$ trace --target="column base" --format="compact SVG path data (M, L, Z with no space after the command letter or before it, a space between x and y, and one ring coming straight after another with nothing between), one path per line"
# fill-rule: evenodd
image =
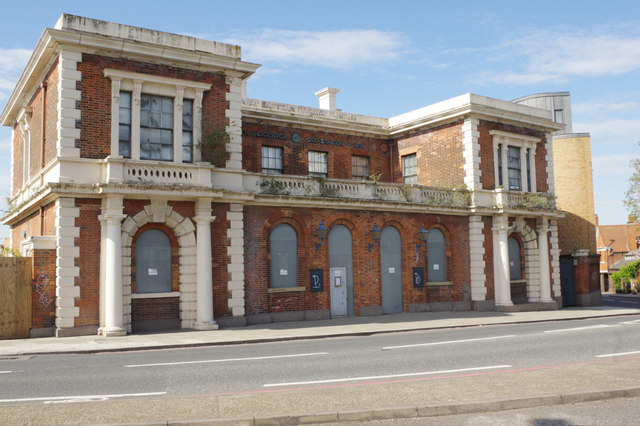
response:
M216 324L214 320L210 322L196 322L193 326L192 328L196 330L215 330L219 329L219 327L217 323Z
M105 337L112 337L123 336L127 335L127 333L126 329L119 327L105 327L100 330L100 334Z
M511 301L502 302L496 301L495 304L496 308L498 306L512 306L514 305L512 301L510 300Z

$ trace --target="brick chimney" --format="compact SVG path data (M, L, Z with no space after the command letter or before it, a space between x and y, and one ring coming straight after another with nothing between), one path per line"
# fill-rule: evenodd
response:
M319 98L319 108L332 111L336 111L336 94L341 90L334 88L326 87L314 93Z

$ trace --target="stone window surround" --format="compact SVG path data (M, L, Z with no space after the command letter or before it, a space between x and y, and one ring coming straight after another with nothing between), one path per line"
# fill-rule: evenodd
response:
M174 151L173 163L182 163L182 107L184 99L193 99L193 130L192 139L195 145L201 138L202 101L203 93L211 88L211 84L186 80L137 73L106 68L103 74L112 81L111 96L112 101L111 114L111 158L122 158L119 154L119 99L121 91L128 91L132 92L131 129L131 160L140 160L140 97L142 93L161 96L172 97L174 101L173 147ZM194 149L193 162L200 161L199 150Z
M537 144L540 140L540 138L495 130L489 132L493 139L493 152L495 180L495 186L498 187L500 180L498 164L498 148L500 144L505 148L501 150L502 156L502 177L503 187L508 190L508 170L507 151L506 147L511 146L520 148L521 164L521 184L522 190L517 192L537 192L536 183L535 153ZM530 171L531 191L525 191L528 187L527 171ZM527 164L527 150L529 150L529 164Z

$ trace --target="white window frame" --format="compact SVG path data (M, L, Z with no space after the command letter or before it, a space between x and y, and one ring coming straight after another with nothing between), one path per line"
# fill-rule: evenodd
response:
M418 184L417 165L417 153L412 153L401 156L401 163L403 179L403 183L408 184ZM409 158L415 158L415 166L410 166L413 168L415 167L415 174L407 174L407 168L406 163Z
M193 162L200 161L200 152L195 147L201 136L202 99L203 93L211 88L212 84L144 74L105 68L104 75L112 81L111 93L112 103L111 112L112 116L111 131L111 158L122 158L119 154L119 99L121 91L128 91L132 93L131 123L131 160L140 160L140 98L142 93L174 98L173 152L173 163L182 163L182 107L184 99L193 99L193 130L192 139L194 144L193 157Z
M496 188L502 179L504 189L509 190L508 185L509 180L508 173L508 161L507 156L508 146L516 147L520 147L521 165L520 169L521 175L521 190L519 192L537 192L536 183L536 177L535 156L537 143L540 141L540 138L495 130L489 131L493 139L493 148L494 164L495 182ZM500 180L498 164L498 153L500 145L502 147L501 151L502 176ZM529 172L531 185L530 191L528 191L528 185L527 172ZM527 162L527 150L529 150L529 162Z

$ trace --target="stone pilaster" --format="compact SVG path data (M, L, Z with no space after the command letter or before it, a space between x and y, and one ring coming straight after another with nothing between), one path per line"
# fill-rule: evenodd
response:
M484 242L484 223L481 216L469 216L469 223L470 276L471 288L471 301L485 301L487 292L486 285L485 264L484 257L485 253Z
M547 217L543 217L538 219L537 229L538 233L538 253L539 257L540 289L540 302L552 302L551 295L550 270L549 259L548 234L549 229Z
M560 266L560 251L558 235L557 219L549 221L550 240L551 250L550 248L551 260L551 276L554 299L558 299L561 298L561 289Z
M245 300L244 277L244 245L243 204L231 204L227 217L230 225L227 231L227 236L230 242L227 252L230 259L228 266L228 270L230 278L228 284L228 290L230 297L228 301L228 305L232 312L232 316L237 317L241 317L245 315Z
M56 335L64 335L64 329L75 327L75 318L79 316L79 307L75 307L75 299L80 297L80 287L76 285L76 279L79 275L79 269L75 264L75 259L80 256L79 249L75 243L75 239L79 237L79 230L74 221L80 214L79 208L75 207L75 198L60 198L55 201L56 217L55 222L56 234Z
M241 94L242 88L242 81L240 77L229 74L226 75L226 83L229 87L229 92L226 93L226 98L229 106L225 113L228 120L227 131L229 135L229 141L227 147L230 156L226 163L226 168L240 170L242 167L242 114L241 110L242 102Z
M58 88L59 98L57 106L58 115L57 126L58 139L57 156L62 157L80 157L80 150L76 146L76 140L80 138L80 129L77 128L76 122L81 120L81 112L77 107L77 103L81 98L81 93L77 88L77 84L82 78L81 73L77 68L77 64L82 61L82 53L68 50L62 50L59 55L59 60L58 67L59 77Z
M475 118L467 118L462 126L463 140L462 139L463 147L464 170L465 172L464 182L470 190L477 190L481 189L480 179L481 175L480 164L480 154L479 156L480 147L478 141L479 134L478 129L479 120Z

